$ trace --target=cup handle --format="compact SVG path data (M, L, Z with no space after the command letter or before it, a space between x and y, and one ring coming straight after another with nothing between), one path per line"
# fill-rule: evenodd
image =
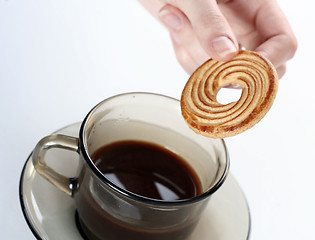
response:
M32 159L35 170L44 178L46 179L69 196L72 196L74 191L76 187L76 181L72 178L68 178L58 173L46 164L45 159L45 153L49 150L53 148L58 148L73 151L79 153L79 139L74 137L58 134L55 134L45 137L39 141L34 150L32 155Z

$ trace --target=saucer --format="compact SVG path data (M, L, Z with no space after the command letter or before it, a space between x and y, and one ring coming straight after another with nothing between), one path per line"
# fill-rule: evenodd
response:
M61 239L74 240L84 240L77 227L75 217L76 211L73 199L62 192L36 173L30 155L25 164L21 175L20 184L20 201L23 213L28 224L31 230L37 239L46 240L57 240ZM190 238L190 240L245 240L249 239L250 231L250 215L248 205L240 187L233 176L230 173L225 182L219 190L212 196L206 209L199 223ZM68 151L56 149L48 152L45 160L55 169L66 176L71 177L75 176L76 170L75 166L78 160L78 154ZM77 137L81 123L75 123L57 131L59 133Z

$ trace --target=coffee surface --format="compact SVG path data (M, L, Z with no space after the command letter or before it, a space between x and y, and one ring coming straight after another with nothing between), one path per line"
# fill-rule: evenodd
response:
M104 146L98 150L91 156L93 161L99 170L113 183L121 188L142 196L154 199L169 201L187 199L201 194L201 187L200 182L194 171L184 159L167 149L161 146L147 142L131 140L117 142Z

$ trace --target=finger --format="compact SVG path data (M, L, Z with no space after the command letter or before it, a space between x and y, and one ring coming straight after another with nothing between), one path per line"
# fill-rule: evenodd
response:
M297 47L297 42L295 37L286 18L282 12L280 8L275 1L269 1L261 7L257 14L257 19L256 17L258 31L262 34L262 38L266 40L259 46L254 50L261 53L273 63L276 68L280 67L287 61L293 57L296 51Z
M290 37L284 34L282 34L272 37L255 49L255 51L259 52L261 54L271 61L276 68L277 68L287 61L293 57L296 50L296 46L295 44Z
M286 64L283 64L276 69L278 74L278 78L280 79L281 78L285 75L286 71Z
M210 58L210 57L201 46L193 30L190 22L183 12L179 10L179 9L175 7L170 5L165 5L161 10L159 15L162 22L168 29L171 33L171 35L176 44L175 53L179 48L181 53L185 49L185 56L190 56L194 62L198 65L200 65ZM176 55L181 56L181 54ZM180 61L183 62L183 60Z
M178 61L185 71L190 75L201 65L195 61L194 58L192 58L190 54L187 50L179 41L176 36L171 33L171 37L176 57Z
M216 60L220 61L224 61L229 60L237 54L238 48L238 44L230 26L218 7L216 0L196 0L194 1L183 1L181 8L190 21L199 41L201 45L210 56Z
M217 0L217 3L226 3L232 0Z
M157 0L138 0L139 3L149 12L157 19L158 19L159 10L166 4L162 2Z

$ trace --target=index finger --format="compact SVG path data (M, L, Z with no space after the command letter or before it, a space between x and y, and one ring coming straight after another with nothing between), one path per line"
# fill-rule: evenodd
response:
M178 8L182 10L189 20L198 39L201 45L206 52L213 58L220 61L226 61L232 58L238 51L238 43L236 38L228 22L222 13L220 9L216 0L184 0L180 1L173 1L179 4Z
M255 49L255 50L263 55L271 61L274 65L277 68L293 57L296 51L297 47L297 41L287 19L282 11L275 1L267 1L267 3L263 4L259 10L258 10L256 18L257 30L260 34L264 42Z

